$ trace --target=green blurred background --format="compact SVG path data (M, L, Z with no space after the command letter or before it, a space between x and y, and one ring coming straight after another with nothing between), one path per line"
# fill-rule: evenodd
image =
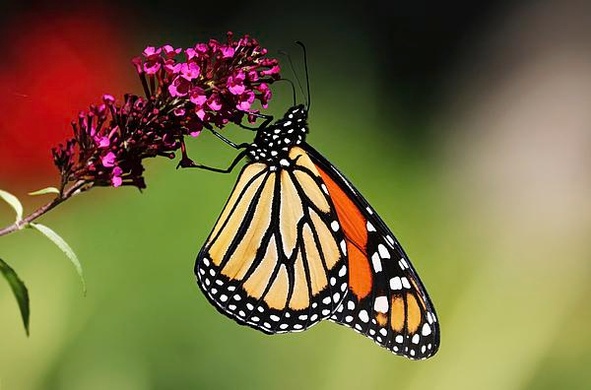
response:
M0 239L0 255L24 278L31 295L31 337L25 336L16 304L6 283L0 282L0 389L348 389L371 388L420 389L591 389L591 335L589 237L591 230L591 31L589 2L561 1L461 3L437 2L330 3L314 2L127 2L62 5L43 3L4 5L1 13L3 58L0 63L0 187L21 196L30 210L43 200L27 198L25 192L56 183L47 148L67 136L69 119L105 92L140 91L128 61L148 44L186 46L232 31L251 34L272 51L287 49L299 64L299 52L292 42L297 38L308 45L313 102L308 140L348 175L392 228L413 260L436 306L442 327L441 349L433 359L417 363L396 357L346 328L325 322L301 334L269 337L227 319L210 306L194 282L193 262L232 188L236 175L174 170L176 162L155 159L148 163L146 192L127 188L94 190L59 207L41 220L66 238L84 263L89 295L83 298L75 272L63 255L44 238L26 230ZM191 155L200 162L222 166L231 160L235 152L206 134L190 142ZM271 110L280 115L291 103L290 90L277 84ZM225 135L246 142L253 135L230 127ZM11 210L0 206L1 224L11 223Z

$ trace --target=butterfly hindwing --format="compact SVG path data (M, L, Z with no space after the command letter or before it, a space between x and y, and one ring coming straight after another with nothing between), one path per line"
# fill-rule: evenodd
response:
M345 239L327 189L313 163L302 149L293 147L281 168L262 163L253 162L245 166L225 207L206 243L198 255L195 270L199 286L218 310L242 324L248 325L269 334L304 330L335 313L347 292L348 280Z
M435 354L439 346L439 327L433 306L422 283L404 251L392 233L363 197L341 173L318 152L306 144L305 148L327 186L346 237L348 252L349 284L348 294L342 304L330 319L336 322L348 326L372 339L381 346L397 354L413 359L427 358Z

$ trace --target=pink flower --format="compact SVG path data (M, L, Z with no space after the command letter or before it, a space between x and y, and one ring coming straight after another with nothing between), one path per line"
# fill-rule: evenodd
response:
M208 43L209 48L211 48L214 52L218 50L220 45L218 41L214 39L210 39Z
M186 79L190 81L198 77L200 73L200 68L196 63L192 62L188 63L182 63L180 69L181 72Z
M214 94L209 98L207 103L210 108L215 111L219 111L221 109L222 105L221 101L218 95Z
M188 158L182 145L185 137L197 137L204 127L214 126L221 128L227 124L256 119L253 105L257 99L264 108L271 98L270 84L279 78L279 68L277 60L266 56L267 51L254 39L247 36L235 39L230 32L224 41L211 40L184 50L167 44L160 47L148 46L132 62L141 80L145 97L127 93L121 101L116 101L112 95L104 95L100 103L81 113L72 123L74 136L53 150L54 161L64 181L68 183L82 180L97 186L117 186L131 185L145 189L144 170L144 159L161 156L173 158L175 152L181 149L184 158Z
M167 44L162 47L162 48L167 58L171 59L172 58L173 58L180 53L182 49L180 48L174 49L174 47L170 45Z
M248 73L248 78L250 82L254 82L258 81L259 77L257 72L255 71L251 71L249 72Z
M186 53L187 58L189 61L196 57L198 57L198 53L193 48L189 48L185 50L185 55Z
M202 106L198 106L195 108L195 112L197 116L198 116L200 120L204 121L206 116L206 113L203 107Z
M112 167L113 167L116 159L116 155L112 152L110 152L100 158L103 166L107 168Z
M248 111L253 103L255 99L255 94L251 91L247 91L247 92L240 96L239 102L236 106L239 110L244 111Z
M234 56L235 50L233 47L229 46L221 46L219 49L222 54L222 58L230 58Z
M177 74L180 72L181 66L182 64L175 61L171 59L169 59L165 61L164 66L165 71L169 74Z
M102 98L105 104L109 105L114 103L115 102L115 98L112 95L108 94L104 94Z
M148 74L156 74L161 67L161 63L156 60L153 61L151 60L144 62L144 65L143 70Z
M192 89L190 96L190 101L194 104L198 106L201 106L206 103L207 99L207 97L203 89L199 87L196 87Z
M121 177L121 175L123 172L121 168L117 166L112 170L111 184L112 182L113 187L120 187L123 181Z
M187 126L189 130L189 135L193 137L197 137L201 132L203 128L203 123L195 119L193 119L188 122Z
M94 139L96 143L99 148L106 148L110 146L110 141L109 137L105 136L100 136L102 137L96 136Z
M182 76L177 76L169 86L168 89L172 97L183 97L187 95L189 91L191 86L191 82Z
M152 46L149 46L145 48L142 54L148 59L150 60L154 59L159 56L162 50L161 48L156 49L156 48Z
M275 65L270 68L270 69L262 71L261 70L261 75L272 75L279 74L280 70L280 67L277 65Z
M236 95L240 95L244 92L246 88L244 84L245 77L245 73L241 71L238 74L228 77L227 85L228 89L232 94Z
M272 97L272 92L268 85L265 83L261 83L260 85L255 88L262 94L260 97L261 102L264 108L267 108L268 103Z
M208 45L204 43L199 43L195 46L195 50L198 52L202 53L206 53L208 50Z

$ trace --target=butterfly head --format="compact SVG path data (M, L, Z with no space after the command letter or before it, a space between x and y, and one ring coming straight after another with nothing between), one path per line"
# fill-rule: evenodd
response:
M309 130L307 125L308 111L304 105L297 105L290 108L281 119L270 125L259 129L253 143L249 146L248 153L251 159L258 162L264 162L273 165L280 164L282 160L286 159L289 154L289 150L293 147L303 143Z

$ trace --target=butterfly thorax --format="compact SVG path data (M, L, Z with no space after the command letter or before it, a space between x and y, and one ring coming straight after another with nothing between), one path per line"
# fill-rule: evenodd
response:
M307 121L307 109L302 105L298 105L289 109L286 113L283 118L268 126L262 128L258 130L254 141L248 148L248 155L252 161L266 163L272 166L280 166L289 165L288 160L289 151L293 147L303 143L308 132Z

